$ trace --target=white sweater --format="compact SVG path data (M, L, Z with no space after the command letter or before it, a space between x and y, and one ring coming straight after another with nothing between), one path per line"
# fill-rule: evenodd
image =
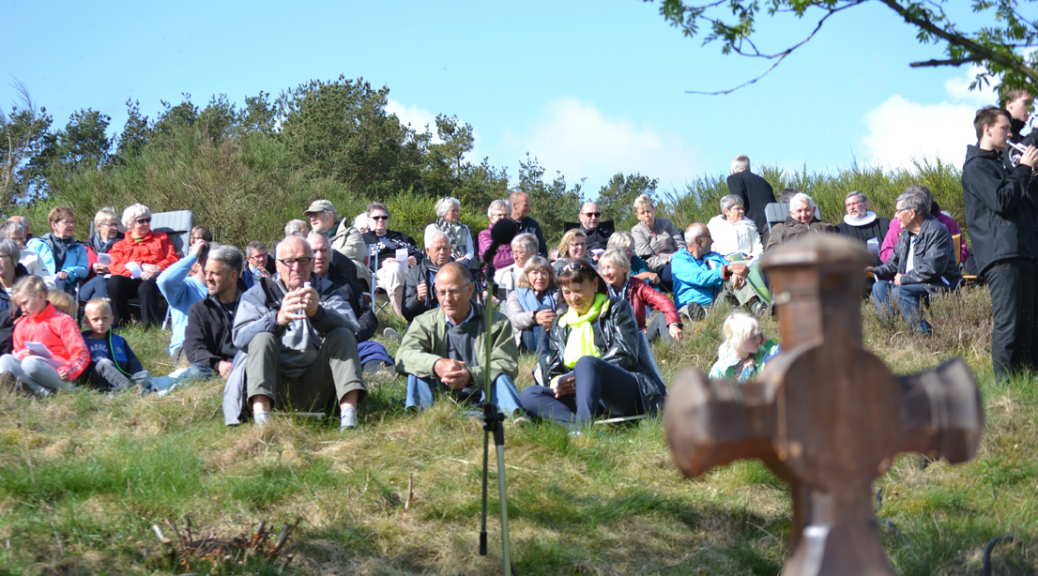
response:
M764 251L759 234L753 221L746 218L733 223L727 222L722 214L712 218L707 225L713 239L713 250L723 255L727 255L737 252L747 253L752 259L758 256Z

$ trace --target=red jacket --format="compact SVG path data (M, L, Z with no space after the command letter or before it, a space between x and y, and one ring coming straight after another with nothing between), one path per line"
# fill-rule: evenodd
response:
M70 381L77 379L89 364L90 360L89 352L75 321L69 316L58 311L48 302L47 307L36 316L22 316L17 320L13 336L13 355L20 360L30 355L29 350L25 348L25 342L38 342L44 345L61 365L56 368L62 380Z
M664 314L668 326L675 323L682 325L674 302L664 295L651 288L641 279L631 277L628 293L628 300L633 309L638 327L643 330L646 328L646 305Z
M142 239L133 239L129 234L122 240L113 245L109 252L111 259L109 270L111 274L132 277L132 273L125 267L126 263L132 261L139 265L148 264L157 265L163 270L173 263L179 260L173 245L165 233L157 232L151 232Z

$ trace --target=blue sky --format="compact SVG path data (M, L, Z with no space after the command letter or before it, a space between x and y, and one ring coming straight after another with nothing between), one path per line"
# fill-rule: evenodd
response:
M0 83L0 102L6 111L16 100L16 78L62 127L75 109L91 107L112 116L114 131L123 129L126 98L139 99L142 111L153 118L165 100L179 103L184 92L200 105L221 92L237 103L262 90L276 94L312 79L357 78L390 88L391 110L417 127L431 122L436 113L452 114L473 125L477 138L475 155L516 174L519 161L530 151L552 175L558 169L570 183L586 177L585 190L595 192L614 172L638 172L660 178L663 189L681 188L688 179L725 172L734 155L747 153L755 163L830 172L856 161L899 167L922 155L960 163L971 137L972 111L991 100L990 94L968 93L966 69L909 69L908 62L942 56L938 47L918 45L914 30L875 2L833 16L818 36L758 83L727 96L688 95L685 91L726 89L761 73L767 63L719 54L720 47L685 38L658 15L658 4L638 1L418 2L234 3L63 2L8 0L3 14L10 25L3 38L5 82ZM809 24L788 18L761 23L759 45L772 50L805 37Z

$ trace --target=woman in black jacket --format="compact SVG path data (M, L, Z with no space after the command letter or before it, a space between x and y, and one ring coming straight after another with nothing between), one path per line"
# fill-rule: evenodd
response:
M575 259L565 265L557 280L569 309L560 315L548 336L548 357L541 376L549 381L549 386L530 386L521 393L521 404L531 415L566 423L587 424L597 415L630 416L656 411L665 394L662 384L640 369L641 333L637 328L630 306L624 299L608 297L606 284L587 260Z

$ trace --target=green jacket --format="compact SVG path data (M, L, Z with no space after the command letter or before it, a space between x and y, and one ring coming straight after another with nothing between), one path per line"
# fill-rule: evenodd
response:
M396 370L402 374L412 374L416 377L438 379L433 368L436 361L448 357L448 345L446 319L442 309L436 308L417 316L409 326L396 355ZM492 381L504 373L514 380L518 372L518 351L510 322L502 313L494 312L491 332L493 341L490 373ZM472 302L475 312L471 322L478 322L481 328L476 338L475 349L481 358L485 358L485 307ZM484 365L468 367L473 379L472 387L482 388L486 375Z

